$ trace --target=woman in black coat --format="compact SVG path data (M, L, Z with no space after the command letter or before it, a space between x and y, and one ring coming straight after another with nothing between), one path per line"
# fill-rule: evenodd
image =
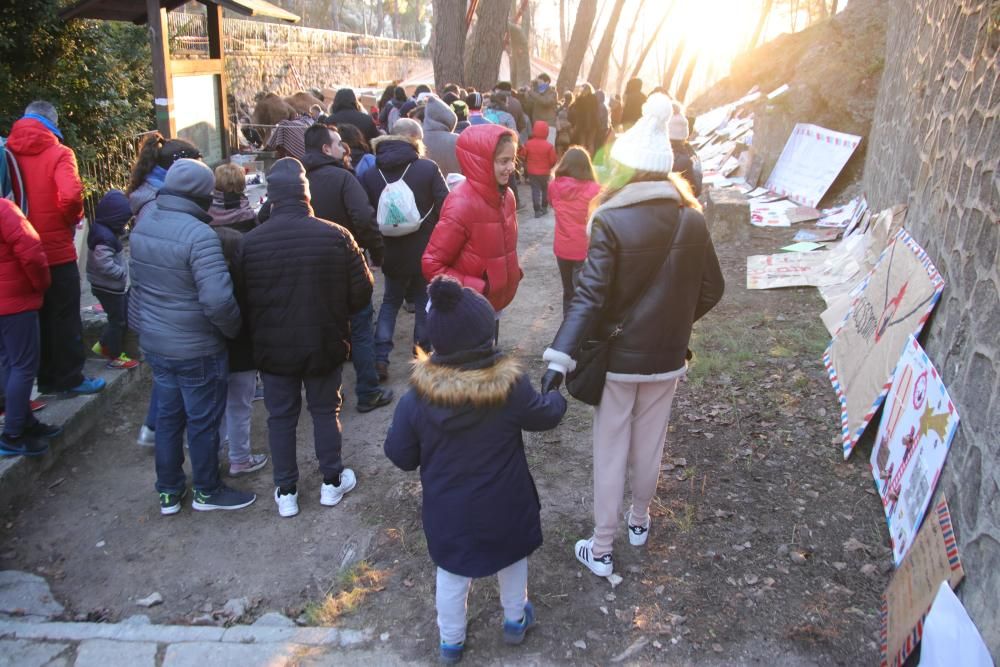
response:
M327 119L335 125L350 124L358 128L369 142L380 135L371 116L363 111L358 101L354 90L350 88L341 88L335 95L332 109Z
M593 87L588 83L584 83L580 88L579 94L569 109L569 120L572 127L572 143L585 147L592 156L594 152L598 113L598 101L594 93Z
M619 525L626 473L633 493L626 521L631 545L644 545L650 528L649 506L655 494L674 393L687 368L686 359L693 324L721 299L725 281L700 207L684 181L675 174L666 123L673 112L668 96L654 93L645 104L643 117L616 141L609 154L618 167L610 182L626 182L605 192L591 219L589 253L576 281L576 291L554 340L542 356L550 364L542 382L542 392L561 383L564 373L574 370L593 340L607 346L606 367L598 368L597 378L603 385L594 415L594 534L576 543L575 558L600 577L613 573L612 544Z

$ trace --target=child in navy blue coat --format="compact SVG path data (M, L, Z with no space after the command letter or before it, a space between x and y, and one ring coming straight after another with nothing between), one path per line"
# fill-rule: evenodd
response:
M542 544L538 495L526 461L522 431L544 431L556 427L567 409L566 401L558 391L539 395L514 359L504 356L494 347L495 311L483 296L451 279L440 275L430 283L427 331L434 354L421 354L415 363L409 391L400 399L384 446L387 457L403 470L420 470L423 493L423 522L430 555L437 567L436 603L440 636L440 658L447 663L461 660L466 633L466 602L472 579L498 574L504 616L503 633L506 642L520 644L533 620L533 608L527 597L527 557Z

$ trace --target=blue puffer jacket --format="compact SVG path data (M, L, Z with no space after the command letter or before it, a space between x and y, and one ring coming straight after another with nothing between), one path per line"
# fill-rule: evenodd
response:
M130 307L133 324L140 336L140 346L146 351L176 359L189 359L216 354L226 350L225 338L234 338L240 331L241 317L218 236L208 224L211 217L192 200L161 190L149 211L144 210L130 236L132 290L130 296Z

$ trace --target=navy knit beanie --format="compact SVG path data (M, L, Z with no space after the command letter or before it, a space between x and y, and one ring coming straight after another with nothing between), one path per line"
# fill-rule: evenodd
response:
M428 287L429 302L426 324L428 336L434 351L433 361L448 363L451 359L462 360L470 356L493 355L496 330L496 315L494 309L484 297L472 289L463 287L455 279L445 276L436 276Z
M275 162L267 176L267 194L269 199L274 202L287 200L308 201L310 197L309 185L304 167L296 158L286 157Z
M128 199L124 192L117 190L111 190L101 198L95 209L94 222L105 226L120 234L125 225L133 215L130 208Z

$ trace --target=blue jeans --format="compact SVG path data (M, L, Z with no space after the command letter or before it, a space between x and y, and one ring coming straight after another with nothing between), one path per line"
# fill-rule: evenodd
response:
M430 350L425 331L427 295L427 283L423 276L412 276L404 278L393 278L385 275L384 293L376 327L375 340L375 357L377 361L388 364L393 345L394 330L398 313L405 299L415 305L415 320L413 336L414 345L426 350Z
M5 420L2 433L11 436L20 436L25 428L33 425L36 421L30 411L30 397L32 388L39 365L40 354L39 331L39 317L37 309L14 314L0 316L0 365L2 365L3 389L5 396Z
M265 406L268 412L268 435L273 467L273 478L276 486L288 488L297 483L299 476L296 454L296 430L301 409L303 384L305 389L308 408L313 422L315 451L321 472L325 479L335 479L344 469L341 456L342 431L339 415L341 403L342 366L338 366L333 372L323 376L295 377L273 375L262 372Z
M155 431L158 415L158 390L155 378L154 376L152 383L152 388L146 417L144 423L150 430Z
M174 359L146 352L145 357L153 371L156 387L158 411L155 432L156 487L159 492L180 493L187 483L183 467L183 433L186 425L188 446L191 459L193 486L196 490L210 493L220 486L218 453L219 443L219 427L223 416L228 387L228 354L224 351L217 354L191 359Z
M356 375L355 391L359 403L371 400L380 392L375 365L376 358L373 335L373 307L370 302L366 307L351 317L351 346L352 362Z

